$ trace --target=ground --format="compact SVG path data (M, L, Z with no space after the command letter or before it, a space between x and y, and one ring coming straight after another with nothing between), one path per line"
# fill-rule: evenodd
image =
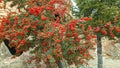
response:
M11 59L12 56L9 52L7 48L7 46L6 48L3 42L0 46L0 68L34 68L35 67L34 64L28 64L25 62L28 58L28 56L30 56L29 52L24 53L20 56L14 59ZM111 42L105 40L106 41L102 41L106 43L103 43L103 68L120 68L120 64L119 66L120 61L117 57L116 59L115 56L111 55L116 53L116 52L112 49L114 47L109 45L111 44L107 44ZM87 63L89 63L89 67L92 68L97 68L97 57L96 50L92 51L91 52L92 56L93 54L94 60L91 60ZM110 53L110 56L106 55L106 53ZM75 65L71 66L71 68L76 68L73 66ZM117 51L117 54L120 54L120 50L118 53ZM118 46L120 45L120 44L115 45ZM86 68L88 68L87 66ZM43 66L44 68L44 65Z

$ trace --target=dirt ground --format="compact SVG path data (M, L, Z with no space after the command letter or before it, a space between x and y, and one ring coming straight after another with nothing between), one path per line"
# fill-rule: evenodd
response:
M26 64L25 61L26 60L28 59L29 53L27 53L29 52L25 53L19 57L18 57L15 59L11 59L12 54L11 56L7 49L4 45L4 44L3 42L0 46L0 68L34 68L34 65L33 64L31 65ZM101 44L103 45L103 68L120 68L120 60L114 55L115 53L119 55L120 54L120 50L118 53L117 51L119 50L115 49L118 48L120 45L120 44L115 45L118 46L116 48L112 49L113 47L114 46L110 46L110 42L106 41L102 41L106 43ZM96 51L98 50L93 50L95 51L91 51L91 53L94 58L94 60L91 60L87 63L89 63L89 68L97 68L97 55ZM105 54L107 53L111 54L109 56ZM74 65L69 68L75 68ZM88 68L87 66L86 68Z
M114 44L113 45L112 41L107 41L109 40L105 38L104 40L104 37L102 41L103 43L102 42L103 48L103 68L120 68L120 43ZM94 60L90 60L89 63L90 67L95 68L97 68L97 53L96 52L97 50L93 51L91 51L92 57L93 55L95 59ZM95 48L96 48L96 47L95 46Z

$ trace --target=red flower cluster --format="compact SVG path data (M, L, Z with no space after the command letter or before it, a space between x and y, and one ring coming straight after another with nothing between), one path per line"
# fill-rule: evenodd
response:
M0 0L0 4L2 1L4 0Z
M92 17L88 18L90 17L83 17L85 18L80 18L80 20L88 21L92 21Z
M34 16L39 16L42 12L44 10L45 6L35 6L33 7L28 9L28 10L30 13L31 14L36 15Z
M41 20L44 21L48 19L46 16L42 15L41 16Z
M68 29L73 31L76 30L76 24L79 22L76 20L72 20L69 25L68 27L70 28Z
M106 30L106 29L103 28L102 30L101 28L101 32L103 35L107 35L108 34Z

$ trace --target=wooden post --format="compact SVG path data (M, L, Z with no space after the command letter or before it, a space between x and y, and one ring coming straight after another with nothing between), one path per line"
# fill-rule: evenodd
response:
M98 68L103 68L103 63L102 52L102 48L101 39L101 35L97 35L97 50L98 62Z
M58 61L58 68L63 68L63 66L61 62L62 61Z

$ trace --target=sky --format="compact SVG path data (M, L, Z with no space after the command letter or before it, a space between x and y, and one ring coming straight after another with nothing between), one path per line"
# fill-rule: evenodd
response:
M76 5L75 0L71 0L73 4L74 8L77 8L73 10L78 11L80 11L76 9L78 8Z
M74 1L76 0L71 0L73 4L73 6L76 6L76 3Z

